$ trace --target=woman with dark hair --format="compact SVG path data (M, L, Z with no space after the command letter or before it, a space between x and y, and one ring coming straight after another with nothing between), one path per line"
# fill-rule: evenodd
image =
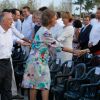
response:
M37 90L41 90L42 92L42 100L48 100L49 91L50 87L51 80L50 77L50 73L48 63L49 55L50 51L49 51L52 47L56 49L61 49L62 45L59 43L53 38L52 39L52 34L50 32L50 28L55 25L56 21L56 16L55 12L48 9L43 12L41 20L42 26L39 30L35 36L35 37L32 43L30 54L26 63L25 71L23 79L22 86L26 88L30 88L30 100L36 100L36 96ZM64 49L63 47L63 50L73 53L76 52L71 49L68 48Z
M77 28L81 28L82 26L82 22L81 21L77 19L78 20L74 20L73 25L73 27Z
M77 21L76 19L73 23L73 27L76 29L74 29L73 42L73 49L79 49L79 44L78 40L80 32L82 25L81 21L77 19Z

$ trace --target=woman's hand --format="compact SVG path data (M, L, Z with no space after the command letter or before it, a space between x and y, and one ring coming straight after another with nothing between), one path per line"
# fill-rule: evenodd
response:
M73 54L80 57L81 56L87 53L90 53L90 50L89 49L85 49L83 50L76 50L72 53L75 53Z
M80 57L82 54L81 50L73 50L73 55Z
M25 42L26 41L22 42L21 41L21 45L26 46L31 46L31 43Z
M90 50L89 49L86 49L82 50L75 50L73 51L74 55L79 56L79 57L87 53L90 53Z

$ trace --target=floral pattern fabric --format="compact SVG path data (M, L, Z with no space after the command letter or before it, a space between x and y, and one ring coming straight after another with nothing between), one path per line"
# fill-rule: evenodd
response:
M50 74L48 63L49 57L49 51L50 47L54 47L56 48L60 47L59 44L60 43L55 42L57 41L53 39L48 29L44 27L41 27L37 33L34 40L32 44L32 48L30 52L30 54L26 63L24 77L23 76L22 86L26 88L31 88L43 90L41 89L49 89L50 87L50 81L51 83Z

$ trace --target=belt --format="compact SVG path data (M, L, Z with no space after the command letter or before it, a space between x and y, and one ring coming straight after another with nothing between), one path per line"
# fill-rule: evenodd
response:
M7 59L0 59L0 61L10 61L10 58L5 58Z

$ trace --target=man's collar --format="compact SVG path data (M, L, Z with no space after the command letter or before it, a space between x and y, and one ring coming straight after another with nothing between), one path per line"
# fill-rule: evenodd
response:
M6 32L0 24L0 34L1 32L4 33Z
M85 27L89 26L90 24L90 22L87 26L86 24Z

